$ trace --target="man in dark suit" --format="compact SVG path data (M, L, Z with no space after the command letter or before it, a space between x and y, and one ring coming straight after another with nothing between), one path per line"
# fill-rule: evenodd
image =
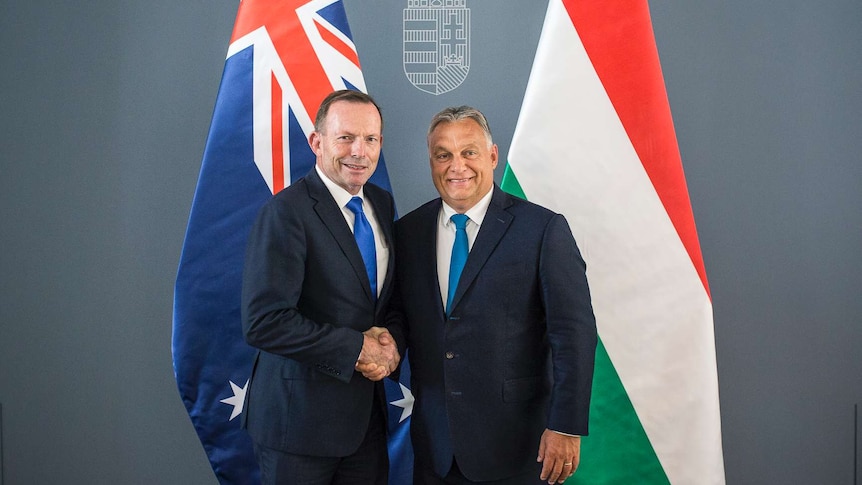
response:
M391 335L379 326L391 291L394 203L390 193L367 182L377 165L382 143L382 120L378 106L368 95L355 91L336 91L322 101L309 142L316 156L316 166L308 175L275 195L262 209L249 236L242 288L243 329L247 342L258 349L244 407L243 424L253 439L263 484L386 484L388 471L385 424L385 398L381 379L394 370L400 358Z
M390 330L399 343L406 340L412 375L412 391L415 397L411 433L415 454L414 484L490 483L495 484L560 483L573 474L579 463L581 435L586 435L597 337L584 263L564 216L502 192L492 181L498 157L486 119L478 110L464 106L445 109L433 117L427 138L433 182L441 196L417 209L396 222L396 292L388 319Z

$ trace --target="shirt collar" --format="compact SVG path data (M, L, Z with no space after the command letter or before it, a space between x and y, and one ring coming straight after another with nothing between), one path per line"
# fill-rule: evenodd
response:
M472 207L465 212L469 219L474 222L477 226L481 226L483 219L487 213L494 190L493 185L490 191ZM452 215L458 213L444 201L442 203L442 210L445 224L450 224Z
M354 195L350 194L347 190L333 182L316 164L315 169L337 204L339 208L344 208ZM363 199L363 206L365 206L364 202L364 187L361 187L359 192L355 195Z

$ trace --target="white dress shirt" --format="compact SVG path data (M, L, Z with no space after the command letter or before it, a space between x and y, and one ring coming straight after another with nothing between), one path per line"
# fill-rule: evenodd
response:
M449 218L457 212L443 201L438 218L437 231L437 270L439 286L443 304L448 301L448 280L452 249L455 238L455 225ZM493 192L493 186L490 191L471 208L464 213L469 217L466 227L469 248L471 249L487 212Z
M377 265L377 297L381 294L383 285L388 268L389 248L383 236L372 205L365 200L363 187L360 189L359 193L355 195L363 199L363 210L372 228L374 236ZM315 166L315 169L337 204L341 209L343 215L352 233L354 226L355 214L349 209L346 206L353 196L343 188L338 185L330 179L319 167Z

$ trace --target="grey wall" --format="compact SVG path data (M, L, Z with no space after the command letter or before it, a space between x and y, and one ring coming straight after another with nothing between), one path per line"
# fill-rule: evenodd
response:
M170 350L173 282L211 113L237 5L232 1L68 1L0 2L0 231L0 401L3 407L3 485L79 484L210 484L216 482L175 389Z
M381 104L385 116L398 113L385 119L384 151L400 214L404 214L438 195L430 179L426 142L428 123L433 115L444 107L466 104L479 108L488 118L501 159L504 163L516 124L546 10L547 1L508 2L502 12L499 0L467 0L471 15L471 63L469 75L457 89L435 96L420 91L407 80L401 60L403 20L402 11L408 5L406 0L345 1L355 42L360 47L360 58L368 90ZM494 174L499 183L503 173L503 162Z
M650 2L657 41L713 298L727 476L730 484L853 484L854 404L862 402L862 204L862 56L862 4L855 0L756 2L734 0L723 2Z
M172 292L178 258L237 2L224 0L55 2L0 2L0 291L0 402L2 413L3 484L215 484L174 385L170 352ZM851 484L853 480L854 405L862 402L862 299L855 294L862 285L862 122L862 6L857 0L696 2L660 0L649 3L713 297L727 475L728 484ZM487 112L505 155L529 69L506 59L533 55L546 1L514 2L502 9L499 0L468 0L474 19L474 47L512 71L496 77L476 66L467 80L474 94L463 100L459 91L418 101L410 119L387 119L386 156L401 213L434 196L421 150L426 119L441 106L467 102ZM345 0L355 39L361 48L399 17L405 2L394 0ZM396 51L360 51L369 89L391 113L386 101L411 88L387 59L400 54ZM504 46L482 45L482 36L497 33L518 40Z

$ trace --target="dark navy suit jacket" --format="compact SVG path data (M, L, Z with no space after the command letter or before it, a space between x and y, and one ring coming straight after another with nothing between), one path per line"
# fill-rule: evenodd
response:
M454 455L464 476L477 482L505 478L535 470L541 433L547 428L564 433L583 435L588 433L588 416L597 337L584 263L564 216L505 193L495 186L492 200L470 252L454 296L450 317L446 317L439 288L436 261L437 222L442 200L432 200L396 222L396 288L388 325L398 341L406 340L412 375L412 389L415 399L411 433L417 462L433 468L441 476L448 472Z
M392 289L394 247L393 239L394 202L389 192L371 184L364 185L365 200L371 204L390 250L389 268L379 300L373 297L364 264L353 235L342 213L316 171L312 169L308 175L275 195L261 210L250 234L245 261L242 295L243 329L247 342L258 349L244 407L243 425L256 443L290 453L317 456L347 456L357 450L367 430L375 393L379 395L379 403L385 404L382 382L374 383L353 370L364 340L362 332L374 325L382 326L383 312Z

